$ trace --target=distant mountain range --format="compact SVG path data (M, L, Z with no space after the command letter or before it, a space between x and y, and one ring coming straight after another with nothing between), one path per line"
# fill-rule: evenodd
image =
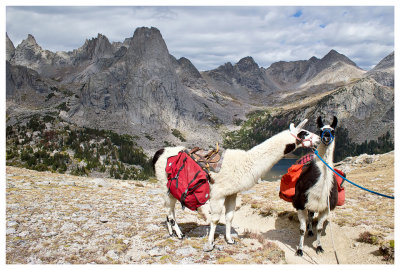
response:
M92 128L106 129L138 136L138 143L149 153L164 145L183 144L207 147L217 141L222 141L225 132L238 129L238 124L245 120L248 113L255 110L268 110L278 118L291 112L299 112L288 120L298 120L306 116L310 118L309 129L315 130L315 120L319 114L328 117L333 114L337 115L342 126L347 128L353 142L376 139L387 132L394 133L394 52L387 56L371 70L365 71L344 55L332 50L321 59L312 56L309 60L273 63L269 68L260 67L250 55L233 64L226 63L213 70L201 72L186 58L177 59L169 53L167 46L158 29L142 27L135 30L133 36L121 42L110 43L107 37L101 34L87 41L79 48L69 52L52 52L41 48L31 34L16 47L6 35L6 88L8 125L27 120L31 114L55 114L65 121Z

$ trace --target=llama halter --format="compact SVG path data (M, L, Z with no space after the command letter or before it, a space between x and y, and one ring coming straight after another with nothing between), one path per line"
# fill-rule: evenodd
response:
M308 147L304 145L304 142L310 141L310 148L313 148L314 144L313 146L313 133L307 133L311 135L308 139L302 139L297 136L291 132L290 133L295 139L296 137L296 140L300 141L302 146L304 147Z
M334 140L335 136L332 133L333 129L329 128L321 128L322 132L321 136L319 137L321 137L321 141L327 146L331 144ZM324 138L326 133L328 133L330 138L328 142L325 142Z

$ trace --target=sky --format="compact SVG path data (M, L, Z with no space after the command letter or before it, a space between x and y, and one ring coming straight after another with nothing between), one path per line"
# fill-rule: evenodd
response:
M86 39L96 38L98 33L105 35L112 42L121 41L132 36L137 27L155 27L159 29L167 45L170 54L177 58L186 57L201 71L213 69L228 62L237 63L242 57L251 56L262 67L267 68L274 62L285 61L307 60L313 56L321 58L333 49L347 56L362 69L369 70L387 55L394 51L394 6L184 6L67 6L7 6L6 8L6 32L16 47L29 34L33 35L40 46L51 51L71 51L82 46Z

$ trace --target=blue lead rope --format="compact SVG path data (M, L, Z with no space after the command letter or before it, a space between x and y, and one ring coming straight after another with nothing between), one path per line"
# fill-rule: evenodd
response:
M314 151L314 152L319 159L331 170L337 175L340 176L340 177L353 185L371 193L381 196L392 199L394 199L394 196L390 196L373 191L363 187L347 179L343 176L338 173L327 164L319 155L317 150Z

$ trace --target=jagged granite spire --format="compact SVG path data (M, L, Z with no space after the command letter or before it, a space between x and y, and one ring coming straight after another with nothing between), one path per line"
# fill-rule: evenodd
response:
M6 34L6 61L10 61L14 55L15 51L15 48L13 43L9 37L7 33Z

